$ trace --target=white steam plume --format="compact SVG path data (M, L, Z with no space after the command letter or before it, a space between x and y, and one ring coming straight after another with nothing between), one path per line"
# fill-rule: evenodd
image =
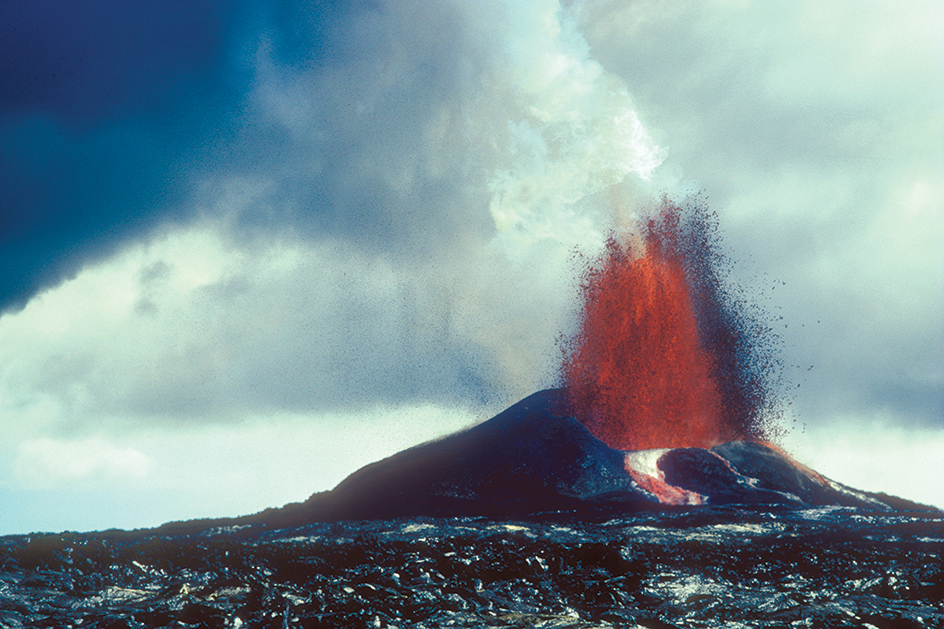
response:
M477 378L497 392L501 405L552 382L559 357L554 342L571 323L574 270L569 260L575 246L590 254L602 246L606 232L649 199L648 183L666 153L651 139L634 108L626 84L595 61L569 10L555 0L495 1L417 7L413 2L386 2L380 15L362 18L355 30L383 53L354 58L344 70L279 66L268 40L259 48L257 102L266 120L284 129L293 142L292 158L282 165L301 189L320 176L334 178L314 200L300 199L289 185L270 183L276 172L256 173L262 187L272 187L267 206L302 207L330 202L334 225L348 226L352 216L364 217L349 229L352 242L380 242L396 251L394 265L419 275L428 295L416 293L399 300L425 310L431 302L449 311L440 344L479 353ZM388 226L371 236L376 224Z
M527 3L508 3L507 48L498 58L507 65L499 70L498 78L516 108L508 112L507 131L503 137L504 151L488 184L492 194L489 209L501 237L509 231L526 242L550 238L573 244L596 245L615 215L626 210L612 205L612 196L592 197L632 179L648 181L665 156L665 151L654 144L635 111L626 85L590 57L589 46L576 28L573 18L556 0L543 0Z

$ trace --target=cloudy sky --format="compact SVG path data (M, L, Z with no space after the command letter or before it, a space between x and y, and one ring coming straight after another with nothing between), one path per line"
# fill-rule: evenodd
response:
M472 2L262 0L153 2L35 0L0 7L0 533L152 526L172 519L243 514L307 498L372 460L480 421L531 392L556 383L559 335L573 329L576 291L573 251L597 252L606 233L644 214L664 192L680 200L700 190L718 216L735 281L756 297L781 336L789 391L784 444L797 458L840 482L944 506L944 5L934 0L838 2L484 0Z

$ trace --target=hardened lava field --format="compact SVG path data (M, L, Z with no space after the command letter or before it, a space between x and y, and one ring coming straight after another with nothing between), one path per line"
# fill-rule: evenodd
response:
M879 627L944 627L944 576L941 553L944 542L944 516L939 512L870 512L848 507L785 509L706 506L668 511L571 519L565 513L519 521L478 518L416 519L329 523L273 531L260 527L217 529L186 536L159 536L140 533L31 535L0 537L0 627L140 627L398 627L402 628L479 627Z

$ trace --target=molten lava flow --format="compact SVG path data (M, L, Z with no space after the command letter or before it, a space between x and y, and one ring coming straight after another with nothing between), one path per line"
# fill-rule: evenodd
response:
M626 450L684 447L709 447L732 439L761 436L758 415L765 399L764 374L757 371L757 354L752 352L750 322L721 289L713 264L715 257L702 212L690 226L681 222L681 209L665 201L658 216L645 225L642 255L635 255L630 247L611 237L599 265L588 269L582 279L583 303L578 334L566 349L561 374L569 391L573 414L610 447Z
M699 494L677 487L668 484L662 479L640 473L627 467L628 473L639 488L649 493L662 504L671 505L700 505L704 503L704 497Z
M633 480L637 487L650 494L662 504L675 505L699 505L704 503L706 497L697 493L666 483L663 471L658 467L658 462L662 455L669 450L663 449L645 450L628 452L624 458L624 468Z

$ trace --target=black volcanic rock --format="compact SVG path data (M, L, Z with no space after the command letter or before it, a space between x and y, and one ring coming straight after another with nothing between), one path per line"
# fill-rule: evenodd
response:
M790 460L774 449L759 443L738 441L716 446L711 450L725 459L745 476L755 479L757 489L786 493L796 497L797 501L810 505L825 505L832 504L848 506L860 506L864 501L874 506L886 506L880 500L878 504L871 502L877 498L830 481Z
M739 473L729 461L710 450L698 448L680 448L668 451L659 458L658 466L666 483L708 497L712 504L748 503L777 504L786 502L800 504L800 500L793 500L791 494L784 492L774 492L756 488L750 479Z
M332 491L271 516L278 524L347 519L379 519L412 516L524 515L539 511L574 509L595 501L613 499L642 503L647 499L633 489L632 480L623 466L624 454L601 443L577 420L565 414L561 390L550 390L536 393L489 420L467 430L404 451L355 471Z
M568 415L564 390L555 389L537 392L489 420L467 430L404 451L355 471L332 491L317 494L304 503L266 512L243 521L278 527L295 526L313 522L425 516L434 517L484 516L493 517L522 517L531 514L564 511L595 513L608 509L617 513L662 508L678 504L679 496L699 504L765 504L797 507L835 505L890 509L879 497L834 483L792 461L777 450L759 442L736 441L709 449L689 448L630 453L611 448L593 436L580 422ZM637 470L639 461L651 462Z
M273 531L263 527L212 530L187 536L95 534L60 534L0 537L0 627L173 628L396 627L400 629L488 628L789 627L944 627L944 563L944 518L940 512L873 512L847 507L783 508L740 506L700 506L664 512L638 512L600 521L566 518L545 521L474 518L429 518L323 523Z

